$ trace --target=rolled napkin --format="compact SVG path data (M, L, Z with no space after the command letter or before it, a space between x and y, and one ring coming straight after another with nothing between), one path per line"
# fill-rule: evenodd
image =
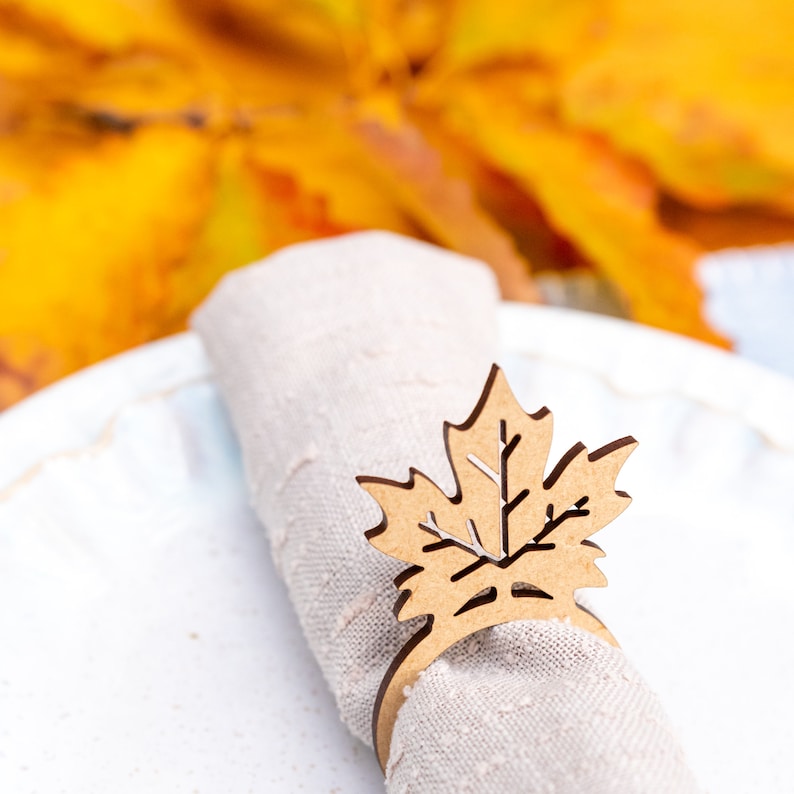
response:
M363 533L381 522L381 509L355 482L362 473L403 481L413 465L450 493L456 490L441 435L442 421L462 422L469 416L497 354L497 288L489 270L478 262L388 233L370 232L289 247L258 264L227 275L191 320L205 343L240 441L254 508L268 532L275 564L283 577L309 643L336 698L341 717L355 735L371 746L372 713L378 688L391 661L424 620L397 623L392 611L397 594L392 580L407 566L371 548ZM556 622L518 621L478 632L444 653L422 675L397 715L385 779L389 792L692 792L698 790L658 701L619 650L582 630Z

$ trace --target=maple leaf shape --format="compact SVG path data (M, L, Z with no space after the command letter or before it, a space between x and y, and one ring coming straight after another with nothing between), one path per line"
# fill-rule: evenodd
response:
M368 477L359 478L360 485L378 501L384 512L382 524L366 533L372 546L412 565L396 582L403 592L398 602L400 621L428 613L447 620L488 604L491 610L526 617L526 607L512 603L527 596L556 602L549 612L568 617L575 588L606 585L605 578L593 561L604 553L588 538L617 516L631 503L627 493L613 490L616 474L637 443L632 437L620 439L590 454L581 443L569 450L548 476L544 476L552 434L552 416L546 407L534 414L526 414L513 396L502 370L494 365L480 401L469 419L461 425L444 424L446 443L458 490L451 498L420 472L412 469L407 483Z
M525 413L513 395L502 370L494 364L479 402L469 418L461 425L444 424L446 447L458 489L451 498L420 472L412 468L407 483L372 477L358 477L359 484L378 501L383 511L383 521L365 534L374 548L412 565L394 580L401 592L394 609L400 621L428 614L426 624L403 649L384 680L375 710L374 737L382 763L405 686L412 684L419 672L451 644L479 629L514 620L534 618L567 620L616 645L606 627L574 601L574 590L588 586L604 586L607 581L594 562L605 553L588 539L626 509L631 497L614 489L615 476L638 442L627 436L589 454L580 442L570 449L547 476L545 472L552 436L552 416L546 407L533 414ZM390 716L379 724L379 713L385 710Z

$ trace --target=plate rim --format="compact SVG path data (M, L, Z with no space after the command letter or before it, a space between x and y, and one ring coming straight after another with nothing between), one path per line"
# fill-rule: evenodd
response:
M653 356L668 367L661 372L669 390L717 410L731 413L776 446L790 449L794 447L794 379L719 348L680 335L627 320L569 308L504 301L497 306L498 337L502 355L514 353L572 366L602 376L615 390L640 395L659 393L659 379L632 370L631 363L638 355ZM130 349L71 374L0 413L0 496L51 458L74 454L97 442L115 418L136 403L200 380L212 380L212 367L197 332L185 331ZM612 372L591 357L595 349L614 351ZM98 399L86 400L85 394L94 394ZM698 370L708 374L694 377Z

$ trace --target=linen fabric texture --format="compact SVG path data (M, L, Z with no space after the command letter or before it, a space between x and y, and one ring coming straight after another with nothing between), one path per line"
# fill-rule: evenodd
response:
M191 319L209 354L241 444L253 506L267 531L276 567L284 579L309 644L336 699L342 720L356 736L371 747L371 720L376 693L389 664L423 619L399 623L391 612L398 593L392 579L408 566L371 548L363 533L380 522L381 508L355 482L358 474L404 481L413 465L451 494L455 485L443 444L442 421L463 422L475 405L497 352L497 289L491 272L479 262L385 232L367 232L289 247L259 263L227 275ZM621 652L586 632L558 622L519 621L478 632L445 652L420 678L398 714L385 778L388 792L571 792L694 792L698 789L660 704Z

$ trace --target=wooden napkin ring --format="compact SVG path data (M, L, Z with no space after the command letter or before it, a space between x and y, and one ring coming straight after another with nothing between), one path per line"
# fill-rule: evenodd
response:
M383 511L382 523L365 534L376 549L411 565L393 581L401 592L393 610L400 621L426 614L426 622L401 649L384 675L373 710L373 742L382 769L386 768L394 724L407 692L430 663L456 642L481 629L515 620L558 619L589 631L613 645L618 644L603 624L574 600L575 589L606 585L606 579L594 562L605 553L588 538L618 516L631 502L629 495L614 488L616 476L637 443L630 435L588 454L581 442L573 446L544 478L552 435L552 415L546 407L531 415L524 412L514 396L501 369L494 364L475 409L463 425L444 424L444 439L458 490L451 498L413 467L406 483L366 476L356 478L361 486L377 500Z

